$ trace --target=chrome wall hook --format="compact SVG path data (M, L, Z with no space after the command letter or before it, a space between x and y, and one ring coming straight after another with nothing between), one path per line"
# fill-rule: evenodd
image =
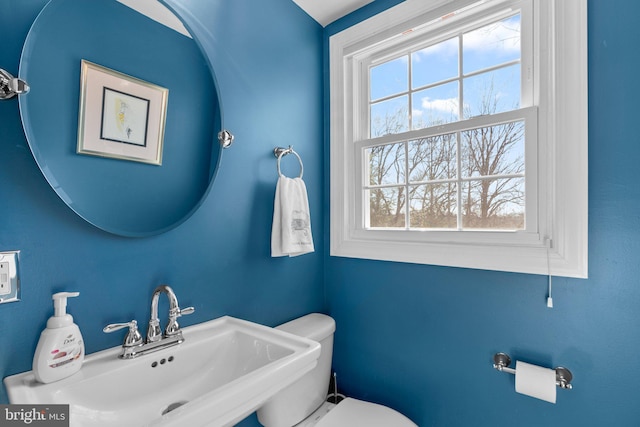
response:
M13 97L18 94L26 94L30 89L26 82L23 80L15 77L5 70L0 68L0 100L4 100L9 99Z

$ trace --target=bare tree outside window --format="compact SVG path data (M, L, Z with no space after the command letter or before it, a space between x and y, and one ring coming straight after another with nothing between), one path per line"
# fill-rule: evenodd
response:
M369 185L376 187L369 190L369 226L375 228L406 228L407 199L409 204L409 228L457 229L460 225L465 229L487 229L516 230L524 228L524 124L521 120L498 125L393 144L378 146L367 149L369 164ZM482 115L489 115L500 109L498 92L495 88L493 82L489 80L479 105L474 108ZM398 121L407 115L402 110L375 123L377 135L393 134L405 124ZM458 161L460 166L458 179ZM429 123L433 126L439 123Z
M369 201L368 226L373 228L463 229L518 230L524 228L525 199L524 120L520 120L448 133L365 148L367 170L365 194ZM375 66L370 70L370 134L372 138L401 134L410 130L421 130L482 116L490 116L520 108L520 15L514 15ZM460 62L464 71L460 75Z

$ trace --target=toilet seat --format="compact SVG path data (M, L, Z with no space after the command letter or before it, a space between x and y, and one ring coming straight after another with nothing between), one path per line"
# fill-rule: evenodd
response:
M351 398L346 398L341 402L319 421L316 427L418 427L405 416L394 410L384 406Z

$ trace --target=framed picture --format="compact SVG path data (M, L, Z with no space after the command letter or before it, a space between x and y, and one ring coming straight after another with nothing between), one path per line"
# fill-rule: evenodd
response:
M157 165L162 165L162 153L168 94L167 89L84 60L81 60L81 83L77 153L147 163Z

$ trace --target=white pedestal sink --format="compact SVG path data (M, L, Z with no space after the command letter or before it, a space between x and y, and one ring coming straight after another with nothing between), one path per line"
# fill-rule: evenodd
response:
M257 409L268 399L315 367L320 353L319 343L251 322L226 316L211 321L184 328L185 341L181 344L129 360L118 359L121 347L109 349L87 356L81 370L70 377L50 384L37 383L32 371L4 378L10 402L18 404L70 404L70 423L71 427L144 426L202 426L221 427L233 425Z

